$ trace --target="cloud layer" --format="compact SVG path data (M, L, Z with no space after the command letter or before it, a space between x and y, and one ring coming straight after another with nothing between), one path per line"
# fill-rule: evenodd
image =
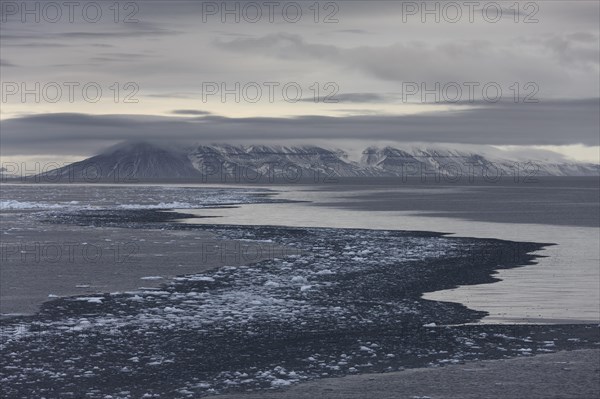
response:
M159 1L135 2L140 7L133 14L134 23L124 23L131 10L122 9L116 23L107 2L102 20L92 24L76 14L74 22L20 22L20 15L1 15L0 36L2 82L34 83L61 82L99 82L105 89L116 83L136 82L140 102L134 107L112 101L89 104L80 102L26 103L17 96L2 104L2 154L14 156L46 153L70 155L89 154L118 141L146 139L194 141L234 141L329 140L341 147L349 140L421 141L505 145L598 145L600 81L600 31L597 17L600 10L599 2L539 1L534 23L523 23L532 10L521 7L518 13L511 14L512 2L503 3L503 18L493 24L482 18L482 8L475 9L475 22L463 18L455 24L447 21L423 23L419 14L404 21L401 2L379 1L336 1L333 10L320 3L320 14L315 16L304 1L302 19L290 24L277 9L273 22L264 17L257 23L222 21L219 13L203 19L202 2ZM201 101L204 82L238 83L257 82L297 82L304 87L334 82L339 89L333 106L308 95L292 106L278 102L237 103ZM402 90L408 82L429 87L451 83L477 82L480 87L493 81L504 89L503 101L495 104L483 101L481 90L475 92L475 102L467 102L464 97L450 107L430 108L402 100ZM516 82L519 100L527 96L526 84L535 83L537 104L511 103ZM321 90L315 98L322 101L328 94ZM245 2L227 2L230 9ZM335 23L324 22L331 14Z
M166 117L141 115L97 115L66 113L54 114L40 114L3 121L2 155L37 154L40 148L58 154L89 153L90 148L104 147L125 140L154 140L193 142L265 142L287 140L321 141L328 140L342 148L345 140L435 142L500 145L564 145L579 143L589 146L600 146L598 132L600 99L556 101L528 105L505 103L471 109L400 116L396 115L364 115L343 117L307 116L291 118L228 118L193 110L175 110L174 114L187 116Z

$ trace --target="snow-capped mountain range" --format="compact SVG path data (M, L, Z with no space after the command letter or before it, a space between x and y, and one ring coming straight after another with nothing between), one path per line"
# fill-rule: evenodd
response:
M351 160L345 151L313 146L243 145L218 144L183 147L169 147L149 143L129 142L112 147L98 155L37 176L49 180L116 180L125 181L129 179L191 179L212 182L264 182L284 179L289 181L312 180L316 182L335 177L383 177L454 176L486 176L492 179L497 176L512 176L516 174L532 176L599 176L599 165L558 159L520 159L505 157L497 151L479 151L451 148L406 146L406 148L384 147L370 147L364 150L360 160Z

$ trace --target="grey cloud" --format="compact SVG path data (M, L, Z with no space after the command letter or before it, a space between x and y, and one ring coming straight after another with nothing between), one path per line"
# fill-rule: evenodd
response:
M180 32L164 29L156 29L149 31L147 30L135 31L107 32L67 32L56 34L55 36L64 38L73 39L106 38L122 38L126 37L133 38L138 38L150 36L160 36L181 34Z
M207 111L195 110L183 109L179 109L181 110L175 110L171 111L172 114L179 115L207 115L211 114L211 113Z
M89 58L91 61L100 62L118 62L120 63L136 61L142 61L154 58L157 58L157 56L148 54L136 53L101 53L97 56Z
M539 20L539 9L536 13L533 8L525 10L521 7L515 8L504 7L502 6L498 7L494 6L490 3L487 3L490 5L487 9L483 8L474 8L474 13L482 14L483 12L491 20L496 20L497 18L496 12L499 8L500 12L500 18L504 19L513 20L516 18L520 18L517 20L522 22L523 18L529 18L529 20ZM449 14L452 16L455 14Z
M17 43L13 44L7 43L2 43L3 48L4 47L8 47L29 48L64 48L71 47L70 45L58 43Z
M185 99L193 99L191 98L199 97L199 93L189 92L168 92L164 93L154 93L145 95L146 97L159 98L164 98Z
M142 88L168 99L168 93L190 90L204 78L212 81L267 80L289 81L295 78L304 85L310 78L326 82L334 78L344 92L399 91L401 82L496 81L539 82L541 96L557 97L597 96L598 78L597 47L597 19L592 26L587 20L597 16L598 5L580 4L576 7L558 4L544 5L541 24L515 24L508 20L496 26L477 24L402 24L400 2L379 2L340 1L339 24L315 24L310 14L300 23L221 24L218 15L212 23L202 23L201 2L175 2L153 1L140 3L139 24L114 24L110 17L97 24L2 24L2 47L7 46L4 57L21 66L18 79L55 80L64 76L63 65L79 66L86 62L98 63L75 71L82 79L95 80L100 75L113 75L122 80L135 74ZM136 62L135 56L128 60L102 54L98 44L115 47L115 51L134 54L150 50L162 56L151 62ZM21 42L40 47L40 54L18 47ZM510 40L518 35L529 35L538 41ZM42 49L45 43L66 49ZM38 60L43 60L48 68L38 68ZM17 72L12 68L7 73Z
M589 32L576 32L574 33L559 35L552 35L545 37L518 37L513 43L518 46L523 45L530 51L540 51L551 55L554 60L560 64L570 67L587 68L592 67L598 69L600 65L600 36Z
M145 118L140 116L134 119L128 116L108 115L92 115L76 113L53 113L49 114L36 114L20 118L9 120L6 122L16 122L17 124L26 123L31 123L35 125L59 125L70 126L119 127L129 127L136 126Z
M10 62L3 59L0 59L0 66L5 67L15 67L18 66Z
M69 67L88 67L93 65L95 64L87 63L77 63L79 64L72 63L68 64L65 63L61 64L52 64L48 66L54 67L58 67L62 68Z
M402 1L376 0L363 1L349 0L338 0L334 2L339 6L339 13L335 16L341 21L363 17L376 20L378 17L395 16L400 20L402 9ZM584 19L597 25L598 6L596 2L578 2L575 7L570 0L562 1L545 1L537 15L547 17L549 13L557 13L564 21ZM145 2L142 11L143 16L148 18L162 16L183 17L191 14L200 16L203 1L153 1ZM502 7L504 19L512 19L515 11L506 5ZM238 0L221 0L216 3L230 3L229 10L236 4L243 3ZM439 0L417 0L416 3L420 6L425 3L440 3ZM522 5L517 12L521 15L528 15L533 9L524 9ZM308 13L307 6L313 3L307 3L305 8ZM481 1L479 5L487 3ZM476 7L479 12L482 8ZM490 9L490 17L493 11ZM214 16L218 19L219 15ZM462 4L459 0L457 3Z
M110 48L116 47L114 45L102 43L93 43L95 44L90 44L91 47Z
M548 83L552 87L568 82L571 65L598 67L599 50L597 43L580 40L587 35L577 35L578 39L569 39L566 35L543 39L535 38L515 40L511 42L497 43L478 39L449 41L440 43L413 40L378 46L368 45L349 47L309 43L302 36L288 33L278 33L255 38L237 38L229 41L218 40L214 43L222 49L249 54L264 54L284 60L297 60L301 62L327 63L347 69L355 69L382 80L399 82L408 81L416 82L427 81L433 82L438 81L514 82L516 77L528 81ZM552 52L561 60L568 62L569 67L548 63L537 53ZM597 72L589 78L597 80ZM588 83L594 84L593 80Z
M127 38L137 38L163 36L167 36L181 34L182 32L153 25L147 24L143 25L137 24L126 24L126 28L121 27L124 25L113 24L110 28L102 25L94 26L96 30L92 31L58 31L42 30L38 31L26 30L26 31L4 28L2 34L2 41L9 41L30 40L46 42L52 40L69 39L100 39L105 38L109 39L114 38L120 39ZM131 25L135 26L133 29Z
M48 114L27 116L3 121L3 143L2 150L4 155L19 155L34 154L41 148L61 154L89 154L99 150L98 143L106 145L125 140L204 141L239 141L266 142L305 139L308 143L312 140L363 140L367 142L375 140L408 141L503 145L561 145L581 143L587 145L600 145L598 135L600 98L574 101L553 101L537 104L503 104L474 109L400 116L394 115L352 115L339 117L305 116L290 118L230 118L214 115L199 116L195 118L127 115Z
M578 32L566 35L566 38L570 40L589 43L597 43L599 39L598 35L593 34L588 32Z
M378 115L382 114L382 113L376 110L368 109L345 109L341 108L339 109L335 109L334 111L336 112L343 113L347 115L356 115L354 116L361 115Z
M600 63L600 43L598 37L589 36L584 33L583 35L568 35L564 37L558 36L545 40L545 44L550 50L554 52L559 60L566 64L585 64L598 66Z
M341 94L336 94L330 97L307 97L300 100L300 101L305 102L314 102L319 103L330 102L347 103L382 103L391 102L395 101L395 98L389 95L380 94L376 93L345 93Z
M335 79L341 89L339 110L324 109L342 117L252 118L226 118L219 115L175 112L169 117L68 114L40 115L2 121L2 153L35 153L41 151L76 154L93 152L104 146L121 140L155 138L190 140L247 140L256 142L300 137L306 140L380 139L508 144L598 144L598 101L546 101L554 97L578 98L598 96L598 2L544 2L539 24L523 25L506 20L499 24L401 24L400 2L340 1L339 25L314 24L310 15L299 23L222 24L217 16L210 24L202 24L200 2L181 2L148 1L141 4L138 24L115 24L106 20L99 24L4 24L0 25L3 62L20 66L1 71L12 79L58 81L70 74L91 81L106 77L124 82L137 78L142 89L140 96L154 98L150 103L162 110L201 107L199 85L203 80L226 81L297 81L306 86L318 79L321 84ZM398 93L402 82L499 81L507 88L514 81L539 83L541 104L488 103L459 101L456 111L406 116L394 116L382 114L395 105L403 112ZM373 104L370 110L352 110L345 104ZM135 54L161 54L156 60L146 57L135 63ZM262 103L247 108L256 115L262 115ZM109 113L99 103L95 113ZM175 98L188 100L181 105L173 105ZM65 108L51 108L69 111L73 109L68 103Z
M243 38L253 37L254 35L244 33L234 32L230 32L218 30L214 31L214 32L222 36L229 37L245 37Z
M369 34L369 32L365 30L361 29L341 29L339 30L334 31L337 32L342 33L359 34Z
M227 41L217 39L215 42L219 47L230 50L245 52L267 51L276 56L288 59L295 59L309 56L317 58L322 57L326 57L330 58L340 54L341 50L337 47L332 45L310 44L305 42L300 35L284 33L271 34L256 38L238 38Z

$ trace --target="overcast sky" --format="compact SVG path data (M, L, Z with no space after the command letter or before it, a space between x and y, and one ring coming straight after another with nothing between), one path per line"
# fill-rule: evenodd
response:
M598 158L600 115L599 1L520 1L479 2L472 6L464 2L338 1L317 3L310 1L268 3L250 2L152 1L120 2L116 8L113 1L81 2L73 10L57 1L58 8L39 2L2 2L2 22L0 26L0 66L2 86L1 121L1 149L4 159L53 156L69 159L91 155L117 142L127 140L267 143L298 142L327 143L340 148L384 142L430 142L516 146L522 149L544 146L584 161ZM496 4L502 4L502 17L498 15ZM40 96L30 93L22 97L24 88Z

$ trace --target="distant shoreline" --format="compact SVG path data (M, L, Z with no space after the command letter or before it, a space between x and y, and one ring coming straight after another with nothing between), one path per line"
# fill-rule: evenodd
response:
M240 187L247 186L251 187L310 186L317 186L322 187L352 185L365 186L387 186L391 185L400 186L420 185L427 186L497 186L501 185L516 186L525 186L554 181L585 181L597 188L600 184L599 179L600 175L554 176L545 175L535 176L527 181L519 180L515 181L514 177L510 175L503 175L499 179L491 180L484 179L480 176L475 176L472 182L466 175L456 181L447 176L441 176L437 178L433 175L421 177L410 176L400 177L367 176L361 177L344 177L334 176L326 180L321 179L316 181L312 178L289 179L277 178L273 180L264 178L259 180L243 179L237 180L233 177L223 178L213 178L205 180L200 177L196 178L104 178L74 179L66 177L55 178L34 176L12 177L0 177L0 183L9 185L24 184L85 184L112 185L144 185L149 184L184 185L188 184L203 186L223 186Z

